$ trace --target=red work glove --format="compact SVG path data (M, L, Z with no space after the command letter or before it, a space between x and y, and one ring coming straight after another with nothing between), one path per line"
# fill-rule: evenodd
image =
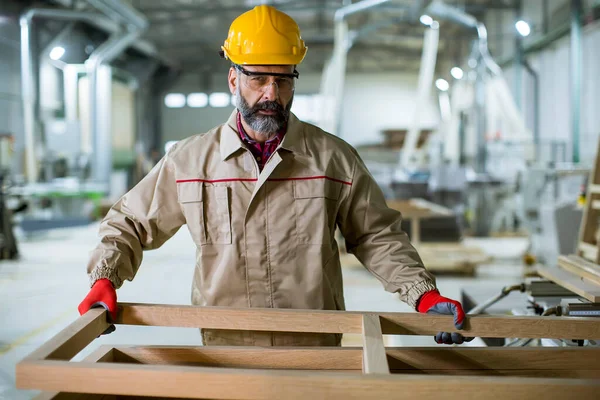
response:
M108 312L108 322L114 322L117 318L117 298L116 291L109 279L100 279L95 282L88 294L78 307L78 310L81 315L85 314L90 308L104 307ZM104 334L108 334L115 330L114 325L111 325Z
M454 324L457 329L462 329L465 318L465 314L460 302L441 296L437 290L433 290L422 295L418 302L417 311L421 313L425 313L443 315L454 315ZM461 334L457 333L439 332L433 339L439 344L460 344L464 342L473 340L473 338L464 338Z

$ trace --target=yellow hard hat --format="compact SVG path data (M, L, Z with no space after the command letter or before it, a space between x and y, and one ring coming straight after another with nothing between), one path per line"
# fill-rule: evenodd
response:
M268 5L260 5L241 15L234 20L230 27L227 39L221 47L223 57L230 60L235 64L242 65L295 65L300 64L306 55L307 49L304 42L301 38L298 25L290 16Z

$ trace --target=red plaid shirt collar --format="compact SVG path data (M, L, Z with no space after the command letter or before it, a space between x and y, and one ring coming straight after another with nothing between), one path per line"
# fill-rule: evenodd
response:
M251 151L255 158L261 171L269 158L277 149L286 133L287 127L282 129L272 138L263 143L261 143L249 137L245 131L241 122L241 114L238 112L236 120L239 135L242 141L248 148Z

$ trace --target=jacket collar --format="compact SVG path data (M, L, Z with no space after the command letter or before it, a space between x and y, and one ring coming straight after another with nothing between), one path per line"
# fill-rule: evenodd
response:
M236 108L232 113L223 127L220 142L220 147L221 159L224 161L240 149L245 148L238 134L236 119L238 112ZM288 122L288 128L280 147L294 153L298 153L302 155L306 155L307 151L306 147L303 123L291 112Z
M244 148L243 144L237 130L236 118L237 114L237 109L232 112L232 113L225 124L223 125L222 132L220 140L220 148L221 158L223 162L233 154L240 149Z

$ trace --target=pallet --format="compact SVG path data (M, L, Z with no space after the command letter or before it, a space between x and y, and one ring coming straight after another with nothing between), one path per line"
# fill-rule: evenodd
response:
M37 398L50 399L96 398L118 399L122 396L150 396L167 398L260 399L362 399L367 397L381 399L439 399L441 392L446 399L480 398L483 392L486 399L532 398L563 398L596 399L600 386L600 348L496 348L427 347L385 348L382 334L433 335L439 331L454 331L453 317L412 313L386 313L269 309L241 309L120 303L117 324L290 332L349 333L362 335L362 348L331 347L283 348L140 346L103 345L81 362L68 361L108 329L107 312L101 308L90 310L19 363L16 368L16 384L18 388L48 391ZM467 336L487 337L596 339L600 330L600 319L580 317L530 317L477 315L468 317L463 333Z

